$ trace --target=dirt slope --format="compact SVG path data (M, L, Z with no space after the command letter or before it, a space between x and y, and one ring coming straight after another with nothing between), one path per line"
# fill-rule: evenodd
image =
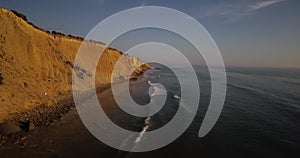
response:
M31 109L37 106L43 105L52 106L61 98L66 94L71 93L72 73L74 70L80 78L91 77L94 75L87 72L85 68L73 64L77 52L83 41L78 38L69 37L61 35L48 33L36 28L12 12L4 9L0 9L0 123L7 119L10 119L14 114ZM123 54L114 49L107 49L103 44L92 42L87 42L86 46L93 50L89 53L106 49L100 60L102 67L97 66L97 72L95 76L96 84L109 83L111 78L111 74L115 63ZM122 63L124 68L125 72L127 67L136 68L142 63L138 59L126 56L129 59ZM137 70L141 71L140 66ZM121 75L123 73L117 72Z

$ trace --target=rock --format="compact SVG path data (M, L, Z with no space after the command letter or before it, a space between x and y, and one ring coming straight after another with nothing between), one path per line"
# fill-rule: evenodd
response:
M5 79L1 76L1 72L0 75L0 85L3 84L3 79Z
M139 78L135 77L132 77L131 76L130 81L135 81Z
M1 124L0 125L0 133L4 135L8 135L14 133L20 132L21 130L21 128L17 125L11 122L7 122L9 123Z
M19 124L19 126L23 131L28 132L29 132L30 128L30 121L20 121Z

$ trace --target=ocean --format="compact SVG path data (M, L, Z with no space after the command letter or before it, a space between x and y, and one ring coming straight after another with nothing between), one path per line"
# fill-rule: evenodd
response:
M230 67L226 69L227 73L227 91L225 103L220 117L213 129L203 138L198 138L198 132L207 109L211 93L210 77L206 67L194 66L199 82L201 92L198 111L193 121L185 133L172 143L158 150L142 153L131 153L129 157L164 157L168 156L177 157L182 157L191 155L199 157L204 156L215 157L224 156L251 157L255 156L280 157L288 157L294 155L300 154L300 101L299 97L300 91L300 69L253 68L246 68ZM113 114L114 122L120 126L129 130L139 131L144 132L158 129L167 124L174 117L179 105L178 97L180 97L180 85L174 73L166 67L156 64L153 68L149 70L137 81L131 82L130 87L131 97L138 103L142 105L146 104L151 100L148 94L149 84L160 83L165 86L168 95L167 100L163 108L156 114L148 118L136 118L127 114L123 111L118 112ZM150 94L160 92L154 89ZM184 68L176 68L182 71L184 71ZM120 119L120 115L125 117ZM146 125L144 120L147 120Z

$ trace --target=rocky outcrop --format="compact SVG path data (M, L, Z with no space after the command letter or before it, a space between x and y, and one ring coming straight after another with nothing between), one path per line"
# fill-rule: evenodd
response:
M0 123L6 119L10 119L15 114L30 110L38 106L51 106L56 105L58 101L71 91L72 75L73 71L82 79L95 77L96 85L106 84L112 81L112 71L116 62L123 54L115 49L107 48L103 43L85 41L81 38L70 36L65 36L61 34L47 32L40 29L29 23L23 18L10 11L4 9L0 9L0 84ZM101 64L97 68L96 74L92 74L88 69L79 65L74 65L74 60L80 45L84 42L96 51L105 51L99 61ZM127 67L135 68L134 74L138 74L149 66L144 64L139 59L127 56L127 61L122 63L124 68L118 74L122 78L122 71L126 71Z

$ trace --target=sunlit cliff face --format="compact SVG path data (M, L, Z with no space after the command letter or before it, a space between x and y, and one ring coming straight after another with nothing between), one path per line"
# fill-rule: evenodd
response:
M12 12L1 8L0 13L0 71L1 75L0 94L0 122L9 118L11 114L31 109L39 105L53 105L57 102L59 98L71 91L72 77L72 72L74 72L84 80L95 79L96 85L111 82L112 71L116 62L123 54L114 49L108 48L103 44L95 42L85 42L88 49L87 54L99 51L103 51L103 55L99 61L96 74L90 73L88 68L73 64L76 54L82 43L82 39L69 36L65 36L60 34L52 34L36 28L32 24L28 24L25 20L17 16ZM132 57L126 56L127 60L123 63L123 71L130 67L136 68L142 62L137 59Z

